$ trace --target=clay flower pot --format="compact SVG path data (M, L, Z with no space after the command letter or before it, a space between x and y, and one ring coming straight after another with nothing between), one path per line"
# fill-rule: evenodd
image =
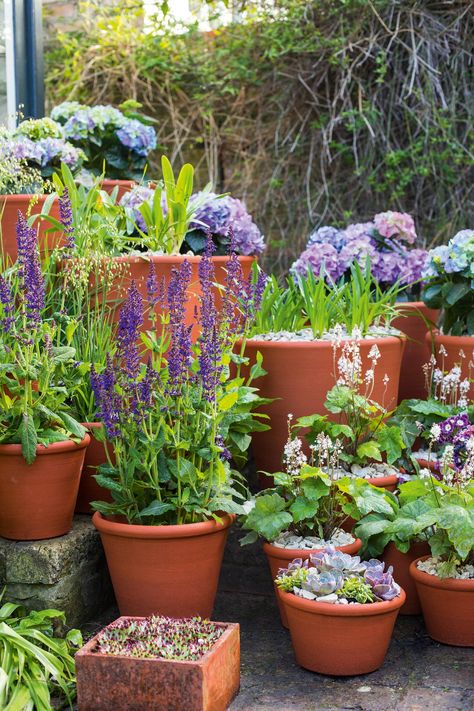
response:
M431 638L448 645L470 647L474 646L474 580L465 580L449 578L442 579L424 572L418 569L417 563L431 557L427 555L414 560L410 565L409 572L415 582L427 631Z
M402 589L399 596L393 600L366 604L356 604L340 605L303 599L295 595L278 590L278 594L287 614L292 642L297 663L301 666L312 671L328 675L346 676L365 674L376 670L382 665L388 648L399 609L405 603L405 594Z
M91 519L100 533L119 609L122 615L139 615L148 616L154 613L172 617L190 617L198 615L208 619L212 613L221 565L229 527L235 517L223 514L221 524L213 520L190 524L153 526L128 524L105 518L97 511Z
M16 261L17 255L16 225L19 210L26 216L30 208L30 202L33 201L30 213L32 215L41 214L44 209L44 204L50 195L17 194L19 195L0 195L0 202L1 228L0 253L12 262ZM33 227L38 230L38 243L40 252L50 251L61 243L63 233L55 231L47 233L51 226L46 220L35 220ZM49 214L59 221L59 205L56 198L52 203Z
M48 447L38 446L36 460L28 466L22 455L20 444L0 444L0 536L14 540L37 540L51 538L66 534L71 528L83 461L90 438L87 433L81 443L77 444L70 440L62 442L51 443Z
M315 414L327 414L324 405L327 394L335 384L333 343L326 341L280 341L248 340L245 345L245 354L253 365L259 351L263 356L263 367L268 374L255 380L255 384L260 390L260 396L274 400L260 409L270 417L271 430L253 433L252 445L258 471L274 472L280 470L283 449L288 436L287 415L292 412L295 421L301 416ZM397 404L400 369L405 339L390 336L382 338L360 340L360 350L364 371L369 367L368 354L373 345L377 345L381 355L375 371L375 379L372 399L388 408ZM382 382L386 373L390 378L387 386Z
M94 437L94 431L102 427L102 423L98 422L91 423L82 423L88 430L90 434L90 442L85 455L75 509L76 513L85 514L89 514L94 513L89 503L96 500L109 502L113 500L109 490L99 486L94 477L98 472L98 466L107 462L107 457L105 453L105 444ZM112 451L112 459L115 458Z
M239 690L240 680L240 650L239 625L234 623L215 623L226 629L212 648L199 661L179 661L163 659L144 659L102 654L94 652L97 636L91 639L75 656L77 679L77 693L78 711L150 711L225 711Z
M407 339L402 361L401 369L398 401L411 398L422 399L426 397L425 379L422 367L429 360L431 353L426 342L425 335L428 328L432 329L437 322L440 310L430 309L422 301L401 303L396 307L401 315L392 322L393 327L398 329L406 335Z
M414 615L421 614L421 607L415 583L409 572L410 565L414 559L430 554L430 549L428 543L420 541L412 543L407 553L401 553L392 541L388 544L380 558L385 564L386 568L393 565L393 575L398 584L403 588L406 594L406 600L400 611L400 615Z
M474 361L474 336L451 336L442 334L438 331L433 331L426 334L425 338L436 359L437 366L445 372L451 370L455 365L459 365L461 369L461 379L468 378L474 379L474 372L469 372L472 370L469 366L470 362ZM468 400L474 399L474 381L471 379L471 386L466 396ZM442 345L446 351L446 356L439 352Z
M317 548L309 550L305 549L287 549L276 546L269 543L263 543L263 550L267 557L271 573L272 581L274 581L280 569L287 568L290 562L296 558L300 558L304 560L309 559L310 555L314 554L323 548ZM362 545L362 540L357 538L350 544L336 547L335 549L354 556L360 549ZM281 622L284 627L288 627L288 622L285 609L278 594L278 588L274 584L274 588L277 595L277 602L280 614Z
M395 491L398 485L398 481L399 479L397 475L390 475L386 476L367 478L367 482L374 486L386 489L391 492Z
M105 178L101 184L102 189L109 194L117 187L118 189L116 202L118 203L125 194L131 191L136 184L136 182L132 180L120 179L109 179Z

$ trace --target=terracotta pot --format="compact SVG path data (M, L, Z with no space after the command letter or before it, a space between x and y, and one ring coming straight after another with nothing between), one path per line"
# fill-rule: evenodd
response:
M410 565L409 572L415 582L427 631L430 637L436 641L455 646L474 647L474 580L442 579L419 570L417 566L418 561L426 560L429 556L424 556L413 561Z
M428 543L423 541L412 543L407 553L401 553L392 541L388 544L380 558L387 566L393 566L393 575L395 580L404 590L406 594L406 600L400 611L400 615L414 615L421 614L421 607L414 580L411 576L409 570L410 565L413 560L422 556L430 554L430 549Z
M260 389L259 396L275 399L271 403L262 407L261 411L270 416L271 431L253 433L252 446L257 469L272 473L280 470L283 448L288 436L287 415L292 412L295 422L298 417L314 414L328 414L324 407L327 394L335 384L333 346L328 341L304 342L273 342L250 340L245 344L245 353L253 364L259 351L263 356L263 367L268 374L253 382ZM381 356L375 371L375 382L372 396L373 400L389 408L397 404L400 369L405 339L390 337L360 340L360 346L363 368L368 368L368 354L374 343L378 346ZM390 379L386 388L383 382L385 373Z
M25 216L29 213L30 202L34 201L30 210L31 215L43 213L45 202L49 196L43 195L20 194L18 195L0 195L1 235L0 252L12 262L16 261L17 255L16 225L19 211ZM46 233L52 226L45 220L36 220L34 226L38 231L38 241L40 252L50 251L61 244L63 233L57 231ZM56 198L52 203L49 214L59 221L59 205Z
M402 361L399 391L399 401L412 398L425 399L427 394L422 366L429 361L431 353L425 339L427 328L432 329L437 322L439 315L439 310L429 309L422 301L402 303L396 306L401 315L392 322L393 326L407 335L407 339Z
M98 440L94 437L94 432L103 426L101 422L94 422L92 423L82 423L88 430L90 434L90 443L86 451L84 462L81 474L80 482L75 511L81 514L92 514L93 511L90 505L91 501L100 501L111 502L112 498L109 490L99 486L94 477L98 472L98 466L107 462L107 457L105 453L105 443Z
M398 476L394 475L388 475L388 476L368 478L367 482L376 487L386 489L391 492L395 491L398 485Z
M101 186L103 190L109 194L111 194L115 188L118 188L116 202L120 202L121 198L127 193L130 192L137 183L133 180L115 179L107 179L107 178L102 181Z
M461 366L461 379L467 378L471 380L471 386L467 396L468 400L474 399L474 370L469 367L469 363L474 361L474 336L450 336L442 334L438 331L433 331L426 334L425 338L436 359L437 366L444 372L451 370L456 365ZM442 345L448 353L444 356L439 352Z
M281 568L287 568L288 564L296 558L309 559L309 556L323 549L314 549L310 550L304 549L286 549L275 546L269 543L263 543L263 550L267 557L273 582ZM357 538L352 544L337 547L338 550L351 555L355 555L360 549L362 545L362 540ZM278 595L278 587L274 585L280 614L281 622L284 627L288 627L288 622L285 610Z
M225 286L227 273L227 263L229 258L226 256L217 256L212 258L215 270L215 282L220 285ZM238 256L238 260L241 266L244 278L248 280L252 272L252 267L257 258L253 256ZM215 303L219 309L222 302L222 290L216 287L214 291Z
M63 535L69 531L71 527L85 452L91 438L87 434L79 445L70 440L50 444L47 448L43 446L38 446L36 459L31 465L27 464L21 453L21 445L17 444L0 445L0 537L16 540L37 540L51 538Z
M240 650L239 625L235 623L215 623L226 630L212 648L199 661L179 661L163 659L144 659L100 654L94 651L97 635L75 654L77 678L77 693L78 711L156 711L225 711L238 691L240 683ZM130 618L140 620L144 618Z
M405 603L405 592L401 590L400 595L393 600L368 604L342 605L320 602L310 601L279 590L279 595L288 617L290 633L297 663L302 667L321 674L346 676L365 674L376 670L382 665L389 645L395 622L400 608Z
M173 617L189 617L197 615L207 619L211 616L229 527L235 517L225 514L220 524L213 520L193 524L156 526L132 525L106 519L97 511L92 519L101 536L116 597L121 614L146 616L156 613Z

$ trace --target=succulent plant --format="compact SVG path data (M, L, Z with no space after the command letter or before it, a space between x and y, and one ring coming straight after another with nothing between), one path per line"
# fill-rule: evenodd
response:
M315 568L310 568L307 573L305 582L301 585L302 589L315 594L316 597L330 594L339 590L343 584L344 580L343 576L339 571L327 572L320 572Z
M398 596L400 589L398 585L394 582L392 574L394 569L391 565L384 573L384 564L372 558L368 563L364 575L364 579L371 587L376 598L380 600L391 600Z

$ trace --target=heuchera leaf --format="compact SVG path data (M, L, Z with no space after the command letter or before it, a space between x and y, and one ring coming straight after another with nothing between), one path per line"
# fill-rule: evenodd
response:
M394 426L383 426L377 431L376 438L381 450L386 453L388 464L393 464L401 455L405 445L398 427Z
M245 527L257 531L259 535L269 541L273 540L293 522L293 516L285 510L287 503L278 493L274 493L257 497L254 507L247 517Z
M474 504L468 508L452 504L451 505L443 506L438 510L437 525L445 530L450 541L453 545L458 555L464 560L474 547Z
M290 508L295 524L306 519L310 519L316 516L318 509L318 505L317 501L313 500L312 501L304 497L299 496L292 504Z

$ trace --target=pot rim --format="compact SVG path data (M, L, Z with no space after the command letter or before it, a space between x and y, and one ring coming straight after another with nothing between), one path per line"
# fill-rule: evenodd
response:
M432 557L432 554L416 558L409 566L409 572L415 582L426 586L442 590L448 590L462 592L474 592L474 579L465 579L445 578L443 579L420 570L417 567L418 562L426 560Z
M364 477L364 480L371 483L374 486L381 488L385 485L385 486L393 484L398 484L399 476L392 474L394 475L390 475L375 477L367 477L369 478ZM378 481L380 483L374 483Z
M369 603L362 603L343 605L337 605L332 603L318 602L301 598L293 594L278 589L278 594L283 604L311 614L327 616L342 617L362 617L380 615L392 612L399 609L406 602L406 593L401 587L399 596L390 601L386 601Z
M432 331L428 331L425 336L425 341L437 343L444 342L452 345L461 344L468 341L474 345L474 335L464 335L460 336L454 335L450 335L441 333L439 329L433 329Z
M101 185L108 184L132 186L139 185L136 180L130 179L117 179L109 178L105 177L101 182Z
M265 554L285 560L291 560L302 557L306 554L308 558L311 554L323 551L325 547L321 547L312 549L287 549L276 546L268 542L264 542L263 546L263 550ZM361 539L355 537L354 542L340 546L336 546L336 550L339 550L343 552L347 552L347 549L352 549L357 546L356 551L360 550L362 543Z
M229 528L236 518L236 514L224 514L222 517L222 523L218 523L213 519L196 523L173 525L153 525L131 524L108 520L98 511L92 515L92 522L99 532L105 534L117 537L141 539L169 539L194 537L211 534Z
M252 346L260 349L266 347L287 349L290 348L299 348L314 349L327 348L332 350L334 344L329 340L318 339L310 341L272 341L249 338L245 342L245 347ZM407 338L405 334L401 333L399 336L389 335L385 336L364 338L357 342L366 344L370 346L379 344L381 341L388 344L396 344L402 347ZM341 339L341 343L348 342L353 342L357 339L351 338ZM243 339L239 339L237 343L241 344Z
M88 446L90 442L90 435L86 433L82 441L77 443L70 439L59 442L53 442L47 446L39 445L36 448L36 456L40 455L55 454L71 450L79 450ZM22 444L0 444L0 456L22 456L21 452Z
M187 260L192 264L199 264L202 258L201 255L177 254L179 255L160 254L156 254L148 252L142 254L124 255L109 256L105 255L104 259L112 260L119 263L134 264L145 262L173 264ZM225 264L229 261L229 257L225 255L211 257L211 261L218 264ZM257 257L249 255L237 255L239 261L257 261Z
M14 194L4 194L0 195L0 201L17 202L22 202L26 201L30 202L34 197L41 201L45 201L52 193L16 193Z

